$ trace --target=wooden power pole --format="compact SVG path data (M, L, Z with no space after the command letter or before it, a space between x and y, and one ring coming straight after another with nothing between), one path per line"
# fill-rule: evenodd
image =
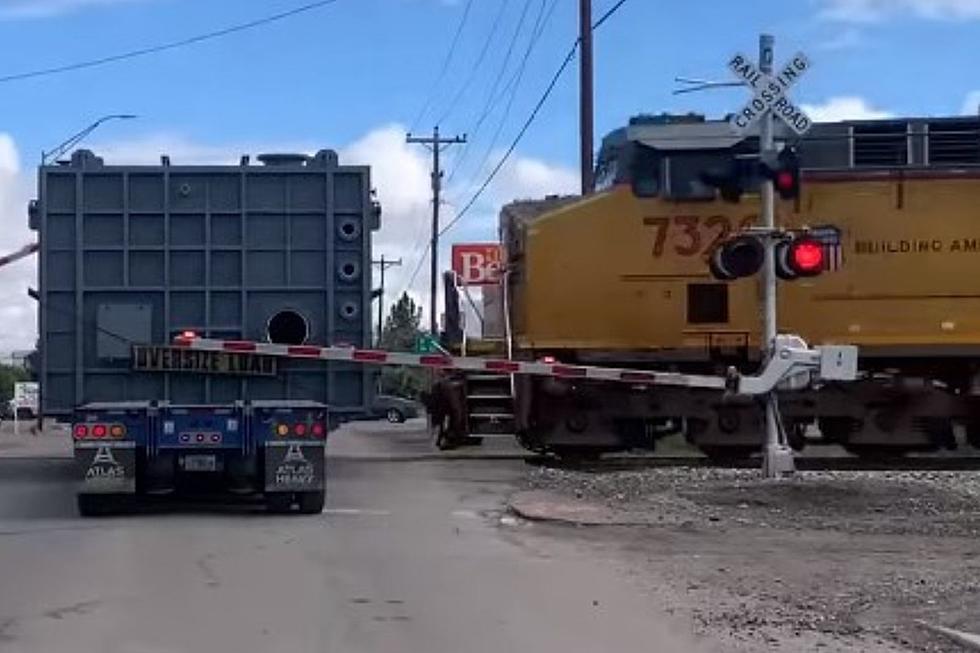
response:
M594 90L592 4L592 0L580 0L580 143L581 191L584 196L594 191Z
M441 137L437 125L431 137L414 137L410 132L405 139L407 143L421 144L427 147L433 153L432 175L433 208L432 221L432 231L430 245L431 266L430 273L430 332L433 337L438 337L437 300L438 272L438 254L440 197L443 172L440 166L440 152L450 145L466 143L466 135L447 138Z

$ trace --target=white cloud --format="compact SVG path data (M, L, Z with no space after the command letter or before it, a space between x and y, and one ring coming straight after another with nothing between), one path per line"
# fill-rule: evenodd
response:
M817 0L823 7L820 15L829 19L850 22L874 22L896 16L906 16L910 14L916 17L937 20L971 20L980 19L980 0Z
M802 109L816 122L832 122L844 120L866 120L881 119L891 117L892 113L887 111L873 108L865 99L854 96L832 97L823 104L801 104Z
M0 324L4 325L0 332L0 351L5 354L15 350L25 350L34 348L36 337L36 305L27 295L27 287L36 287L36 258L32 256L0 268ZM27 206L30 199L35 196L33 177L21 170L19 156L15 143L8 134L0 133L0 254L7 254L36 239L36 234L29 230L27 220Z
M980 110L980 90L974 90L967 94L967 95L959 112L963 115L971 115L976 116Z
M865 38L860 30L853 28L847 28L839 31L833 36L826 41L820 43L817 47L822 50L827 51L836 51L852 49L865 44Z
M422 306L427 307L429 302L429 262L424 262L415 277L411 279L427 246L431 232L431 211L430 154L419 146L406 144L404 126L389 125L373 131L341 151L341 160L350 163L366 163L372 165L372 179L382 206L382 226L374 241L375 255L385 254L386 258L402 258L403 266L389 269L386 275L386 306L390 306L404 288ZM497 238L497 216L502 205L516 199L540 198L550 194L576 192L579 177L571 170L534 159L517 156L505 164L484 196L473 208L441 241L439 250L439 270L448 269L451 243L455 241L495 242ZM441 224L446 226L478 187L456 183L446 187ZM475 178L481 183L488 172L488 168ZM428 324L428 311L426 307L422 324ZM438 304L443 301L440 281ZM489 158L493 161L499 160L500 152Z
M0 20L31 19L46 18L93 7L135 2L146 0L0 0Z

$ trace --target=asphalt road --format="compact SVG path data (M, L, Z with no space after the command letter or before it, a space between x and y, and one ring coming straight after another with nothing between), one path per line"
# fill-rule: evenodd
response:
M573 545L533 536L533 526L513 523L501 513L502 501L523 471L519 460L397 461L335 455L328 462L328 506L320 516L270 516L245 508L167 506L139 515L83 520L74 515L71 461L55 459L0 459L0 652L68 652L332 652L595 651L716 651L694 639L612 566ZM405 445L413 438L363 425L349 429L347 451L357 451L359 438L374 453Z

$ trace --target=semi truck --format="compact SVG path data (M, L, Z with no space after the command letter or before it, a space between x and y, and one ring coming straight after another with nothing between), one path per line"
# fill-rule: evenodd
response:
M370 285L371 235L380 225L380 208L373 199L368 167L341 165L335 152L260 155L256 165L245 155L237 165L173 165L165 155L158 165L109 165L89 150L77 150L69 159L39 168L38 198L30 205L30 225L38 234L39 289L33 292L39 310L39 412L70 424L78 473L78 511L85 516L124 510L154 495L239 496L260 500L272 511L321 512L325 495L325 442L331 425L365 413L373 398L375 371L358 364L278 359L248 351L200 352L174 346L176 338L221 338L301 346L308 342L365 346L370 338Z

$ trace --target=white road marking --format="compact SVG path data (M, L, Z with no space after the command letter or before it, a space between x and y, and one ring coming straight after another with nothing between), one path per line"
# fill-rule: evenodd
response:
M387 516L391 514L391 512L387 510L368 509L348 508L325 508L321 514L346 515Z

